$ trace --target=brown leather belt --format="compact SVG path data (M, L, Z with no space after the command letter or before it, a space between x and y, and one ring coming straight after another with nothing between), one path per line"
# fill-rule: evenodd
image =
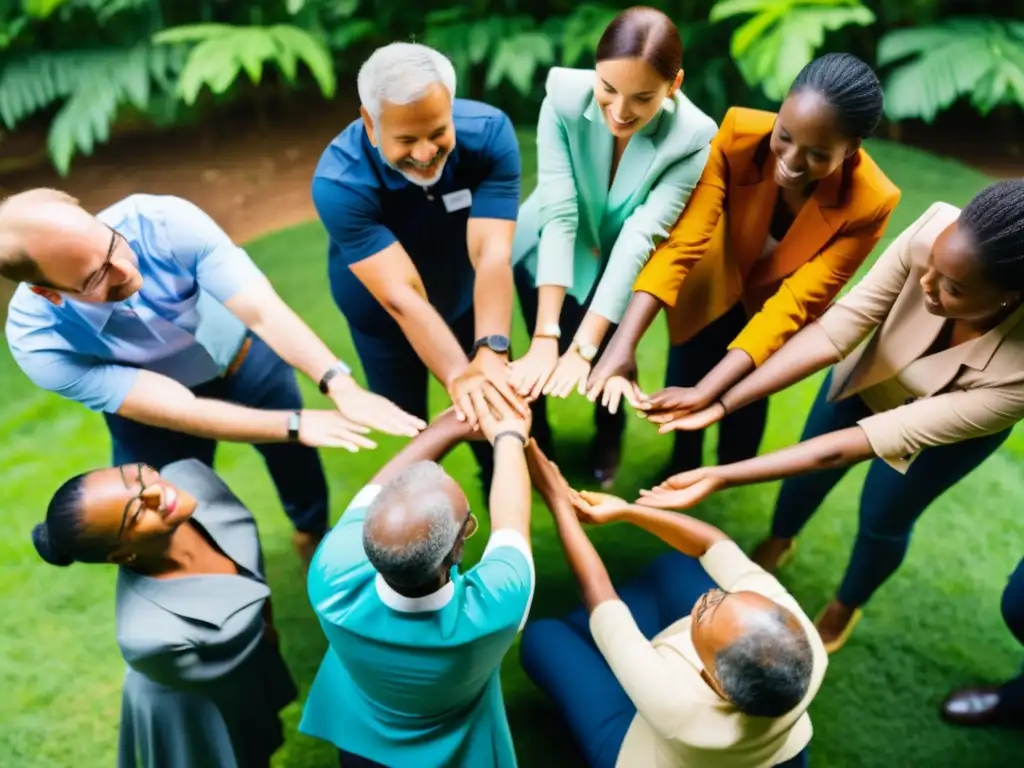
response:
M235 357L223 373L224 378L234 375L240 368L244 362L252 345L252 336L247 336Z

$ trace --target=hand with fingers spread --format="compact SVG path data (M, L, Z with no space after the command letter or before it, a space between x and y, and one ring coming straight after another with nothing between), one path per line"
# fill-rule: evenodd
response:
M716 467L703 467L672 476L651 490L641 490L637 503L660 509L688 509L705 500L714 493L727 487L727 483Z
M426 428L426 423L421 419L406 412L389 400L362 388L351 377L335 377L328 391L328 396L332 399L340 414L353 423L387 434L413 437Z
M606 382L603 389L600 393L601 399L601 406L606 408L610 413L614 414L618 411L620 404L623 399L631 406L641 412L640 416L644 415L648 407L647 398L636 382L621 376L614 376ZM593 402L597 396L587 396Z
M535 337L526 355L509 364L509 382L519 396L531 402L540 396L559 362L558 339L553 337Z
M608 494L583 490L578 492L573 489L570 493L570 500L578 518L581 522L594 525L599 525L615 521L622 518L628 510L630 505L624 499Z
M529 405L515 393L509 381L509 365L505 358L482 348L472 362L457 376L449 384L448 391L460 419L467 420L473 428L478 425L481 414L475 410L473 392L483 393L485 402L495 406L502 402L524 417L529 413Z
M373 449L377 447L377 443L364 436L370 429L346 418L336 411L316 410L301 410L300 415L298 437L300 443L309 447L342 448L354 453L362 448Z
M631 348L623 350L617 347L613 340L594 365L588 377L585 389L588 399L592 402L596 402L608 383L612 378L619 377L632 382L636 379L637 366L636 362L635 351Z
M659 424L659 431L662 435L673 431L696 431L704 429L721 420L726 414L725 406L720 401L716 401L709 406L700 410L684 414L673 411L666 411L647 413L647 419L653 423Z
M574 345L560 358L556 367L543 390L543 394L561 398L567 397L574 389L582 396L586 391L586 384L591 368L591 363L582 357Z

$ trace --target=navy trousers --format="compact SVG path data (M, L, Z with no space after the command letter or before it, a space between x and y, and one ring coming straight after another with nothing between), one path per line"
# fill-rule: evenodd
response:
M1001 604L1002 614L1007 626L1019 642L1024 646L1024 559L1022 559L1011 576L1003 593ZM1021 674L1001 686L999 708L1000 714L1006 721L1024 725L1024 671Z
M591 768L614 768L628 729L637 711L589 634L589 613L581 605L564 619L541 619L527 624L521 640L521 662L527 674L551 700L565 721ZM636 578L617 590L644 635L650 639L679 619L689 614L699 597L716 585L697 560L676 551L658 557ZM799 768L808 764L806 748L795 758L783 764L787 768Z
M390 400L407 412L428 422L428 385L430 372L395 323L393 333L377 336L367 334L350 323L350 331L371 391ZM469 354L475 341L475 319L472 309L450 324L450 328L464 351ZM468 444L477 459L485 489L489 489L493 470L493 450L487 441L470 441Z
M719 363L728 351L728 346L743 329L748 320L743 304L739 303L721 317L710 324L689 341L670 348L665 383L665 387L694 387ZM769 401L765 398L727 415L718 425L717 463L722 465L753 458L757 453L765 431ZM674 431L674 445L670 468L673 473L703 467L703 431Z
M848 607L862 606L898 568L906 554L914 524L932 502L967 475L998 449L1011 433L1009 429L995 434L924 450L902 475L879 458L871 462L860 497L859 528L849 564L837 594L838 600ZM850 467L843 467L792 477L783 482L776 505L771 534L782 539L795 537ZM858 395L835 402L828 402L827 393L833 376L829 371L806 422L801 441L854 426L872 412Z
M625 408L620 408L616 414L612 414L598 403L594 407L595 442L599 445L604 446L619 445L625 427ZM538 308L538 290L534 284L534 277L520 264L514 271L514 278L520 306L526 325L532 336L535 330ZM582 305L567 293L564 299L559 321L561 335L559 341L559 355L564 354L568 349L586 313L587 301ZM546 453L553 445L553 438L547 415L547 398L542 395L532 403L531 434ZM603 353L617 326L611 325L599 349L599 355Z
M254 445L263 457L287 514L297 530L317 535L322 534L328 526L328 489L320 457L315 449L296 443L283 442ZM258 337L253 337L252 345L243 363L234 374L207 382L192 389L197 397L216 399L254 408L273 410L294 410L302 408L302 400L294 370ZM117 465L141 462L157 468L179 460L195 458L212 467L217 441L205 438L146 425L112 414L105 414L113 445L113 463Z

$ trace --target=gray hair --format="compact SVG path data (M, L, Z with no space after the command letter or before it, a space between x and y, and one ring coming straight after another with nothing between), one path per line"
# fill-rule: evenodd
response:
M369 113L375 124L378 120L384 102L400 105L410 104L422 98L437 84L443 85L453 100L456 92L456 72L450 60L437 50L418 43L395 42L377 49L364 63L358 72L357 87L361 103Z
M443 488L448 477L438 464L428 461L413 464L384 486L366 510L363 532L363 545L370 563L389 583L407 587L416 587L425 584L438 575L459 534L460 524L454 517L451 503ZM409 506L417 518L427 520L428 536L399 545L380 542L374 537L376 529L375 520L379 515L386 515L391 507L397 504Z
M808 690L813 664L813 656L810 644L802 626L791 623L791 614L781 607L777 610L764 612L755 620L757 625L737 640L717 653L715 657L715 676L725 695L739 710L748 715L762 717L779 717L795 708L804 698Z

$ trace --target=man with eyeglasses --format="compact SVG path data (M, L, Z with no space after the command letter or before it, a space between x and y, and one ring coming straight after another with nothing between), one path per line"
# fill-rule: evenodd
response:
M140 462L159 467L190 457L212 466L217 440L254 443L262 454L295 530L295 547L307 562L328 525L328 493L317 447L375 448L365 435L370 429L413 437L425 423L357 385L349 370L284 302L249 256L206 214L190 202L174 196L132 195L94 216L83 209L74 198L58 190L41 188L18 193L0 203L0 275L20 284L9 306L6 335L14 360L36 385L104 414L112 439L114 465ZM294 371L305 373L333 401L334 409L304 410Z
M489 407L482 392L476 390L472 396L483 436L493 445L494 473L490 497L491 535L478 564L460 573L465 542L478 528L462 489L435 463L460 441L480 438L449 409L384 467L357 496L316 553L310 568L308 590L311 602L330 643L306 703L299 730L338 746L343 766L466 766L515 767L515 755L502 699L499 675L502 660L526 621L536 581L530 543L530 483L524 454L529 424L500 399Z

